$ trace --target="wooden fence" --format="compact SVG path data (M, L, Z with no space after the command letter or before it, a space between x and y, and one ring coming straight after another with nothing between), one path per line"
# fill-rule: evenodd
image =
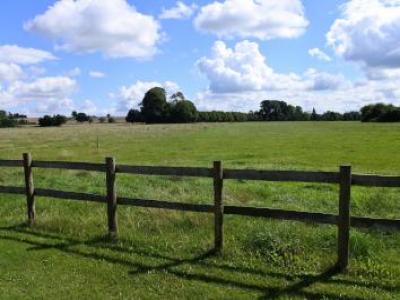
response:
M117 165L114 158L110 157L106 158L104 164L94 163L51 161L34 161L29 153L24 153L21 160L0 160L0 167L23 167L25 178L25 187L0 186L0 193L17 194L26 194L28 222L32 225L35 219L35 197L40 196L60 199L79 200L107 203L108 229L109 234L115 237L118 231L117 214L117 206L122 205L179 210L214 214L214 251L221 251L223 247L223 219L226 214L320 223L337 225L338 230L338 254L337 267L341 270L345 270L348 264L350 227L387 227L400 230L400 220L357 217L350 215L351 186L400 187L400 176L384 176L351 174L351 166L341 166L338 172L280 171L223 169L221 161L215 161L212 168L190 167L166 167ZM305 212L267 208L224 205L223 200L223 181L232 179L245 180L304 182L339 184L339 192L338 215L314 212ZM214 204L197 204L117 197L116 188L116 173L152 175L185 176L213 178L214 191ZM34 187L32 168L49 168L106 172L106 187L107 191L105 196L93 194L59 191Z

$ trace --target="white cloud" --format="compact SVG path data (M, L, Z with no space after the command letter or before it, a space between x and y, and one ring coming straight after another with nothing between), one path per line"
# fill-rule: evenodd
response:
M308 54L312 57L314 57L320 60L330 62L331 60L330 56L328 55L324 52L318 48L313 48L308 50Z
M306 85L306 89L313 91L330 90L337 90L341 88L344 88L350 84L342 75L338 74L333 74L325 72L321 72L311 68L304 73L304 81Z
M197 61L197 65L199 69L210 80L210 89L215 92L220 93L226 93L242 91L261 90L266 88L273 89L277 89L285 87L289 80L292 82L297 80L296 76L280 76L274 73L273 69L269 67L266 63L265 57L261 54L257 43L251 42L246 40L236 44L234 48L228 48L224 42L220 41L215 42L212 50L212 54L210 58L204 57Z
M98 71L90 71L89 74L90 77L98 79L105 78L106 76L106 74L102 72Z
M118 94L113 96L119 101L116 111L126 113L129 109L133 108L137 109L145 94L148 90L154 87L161 87L165 89L167 93L167 96L179 91L179 86L175 82L167 81L163 83L158 82L154 81L136 81L135 83L129 86L122 86Z
M79 107L79 111L82 112L83 112L89 115L96 115L96 114L98 110L96 105L93 101L86 99L88 100L84 100L82 104Z
M69 77L77 77L81 75L81 71L80 68L76 67L75 68L68 71L66 75Z
M45 114L53 115L54 114L60 114L69 115L70 112L75 109L75 106L74 101L68 98L64 98L58 99L52 98L44 101L38 102L34 109L29 111L28 113L31 117L33 115L37 116L41 116Z
M46 51L41 50L32 48L25 48L14 45L2 45L0 48L0 62L7 63L23 65L37 64L46 61L51 60L55 60L56 58L54 55Z
M375 82L365 81L365 82L347 86L341 89L331 90L270 90L229 93L216 93L208 90L198 93L195 103L198 108L202 110L226 110L231 111L233 110L246 112L250 110L258 110L260 102L267 99L279 99L288 102L289 104L302 106L307 111L311 111L314 106L319 112L331 110L343 112L353 110L359 110L361 106L372 103L380 102L391 103L395 105L400 105L400 88L396 87L392 82L386 82L382 85Z
M304 8L300 0L281 0L277 1L271 0L226 0L222 2L215 1L210 4L203 6L194 21L195 27L202 32L212 33L220 37L228 37L235 36L243 38L253 37L263 40L267 40L277 38L294 38L303 34L309 23L304 14Z
M213 45L211 57L204 57L197 61L197 65L200 71L206 76L210 83L209 89L213 92L218 93L226 93L269 90L309 90L316 89L318 90L335 89L340 87L344 80L340 76L317 71L312 69L309 70L302 75L291 73L284 74L275 72L271 67L267 65L266 59L262 54L257 43L245 40L236 44L233 48L228 48L224 42L218 41Z
M0 107L8 108L15 107L22 104L32 103L36 103L38 112L54 113L62 109L66 109L71 106L72 100L68 99L76 89L77 85L76 81L68 77L58 76L60 77L43 77L29 82L17 81L11 83L3 89L0 90Z
M371 67L400 68L400 0L351 0L342 6L341 16L333 24L327 34L328 45L332 46L337 54L347 60L361 62L364 66Z
M159 17L161 19L186 19L192 16L192 15L197 7L195 4L190 5L187 5L181 1L177 1L175 6L168 9L163 8L162 12Z
M160 27L157 21L151 16L143 14L139 12L125 0L110 0L104 1L82 0L59 0L45 12L26 23L23 27L27 30L40 33L52 39L58 43L58 48L68 51L82 53L87 53L100 52L109 57L129 57L142 59L152 57L156 52L156 45L159 41L161 36L159 31Z
M23 72L20 66L17 65L12 63L1 63L0 61L0 83L3 82L11 82L15 81L23 76Z
M269 66L256 43L247 41L238 42L233 48L228 48L224 42L218 41L214 44L211 57L202 57L197 63L199 70L205 75L209 82L209 87L197 95L196 105L201 109L209 110L214 109L247 111L252 110L257 110L260 102L265 99L280 99L294 105L300 105L310 111L314 106L320 111L330 110L345 111L357 109L366 104L377 102L390 102L394 104L400 104L400 73L393 70L382 70L361 81L351 82L340 74L333 74L312 69L307 70L301 74L289 73L278 73Z

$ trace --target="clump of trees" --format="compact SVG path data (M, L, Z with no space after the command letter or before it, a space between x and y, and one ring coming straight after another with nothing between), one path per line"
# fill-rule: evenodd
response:
M377 103L373 104L367 105L361 108L361 122L400 122L400 108L390 104Z
M260 110L255 112L251 111L247 113L239 112L209 111L198 111L194 104L190 101L186 99L182 92L178 92L170 97L171 101L167 101L166 93L164 89L160 87L154 87L146 93L140 105L140 109L130 109L125 119L128 122L165 123L215 122L235 122L258 121L307 121L311 120L316 121L347 121L360 120L360 113L355 111L342 114L337 112L329 111L319 115L314 108L312 113L304 112L302 107L290 105L284 101L274 100L265 100L260 103Z
M85 113L81 112L72 111L71 115L72 119L73 119L80 123L87 122L93 122L93 117L91 117Z
M60 126L66 123L68 118L62 115L57 115L49 116L51 115L46 115L38 119L39 126L44 127L56 126Z
M18 125L26 125L27 123L27 116L22 114L16 113L7 113L6 111L2 110L0 110L0 128L9 127L14 127Z
M171 96L169 103L167 100L165 89L159 87L155 87L147 91L140 105L140 110L130 109L125 119L128 122L165 123L185 123L196 122L198 119L198 112L195 106L191 101L187 100L181 92L179 92Z

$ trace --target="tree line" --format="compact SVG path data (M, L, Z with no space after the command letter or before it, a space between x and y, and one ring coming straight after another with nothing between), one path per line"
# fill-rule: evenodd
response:
M211 111L198 111L194 103L186 99L183 93L179 92L171 96L168 102L164 88L155 87L146 92L139 109L130 109L125 119L128 122L163 123L179 123L202 122L234 122L257 121L348 121L361 120L361 113L356 111L347 112L342 114L337 112L329 111L319 115L313 108L312 113L303 111L302 107L288 104L284 101L274 100L265 100L260 103L260 109L257 111L251 111L247 113L239 112Z
M23 125L27 124L27 116L22 114L16 113L15 114L9 113L3 110L0 110L0 128L9 127L14 127L18 125Z
M317 113L315 109L310 112L305 112L301 106L294 106L283 101L277 100L265 100L261 101L259 110L247 112L221 111L198 111L194 103L187 99L181 91L174 94L167 100L166 91L160 87L154 87L146 92L143 99L140 104L138 109L130 109L125 118L127 123L142 122L151 124L156 123L181 123L204 122L237 122L260 121L352 121L373 122L400 122L400 108L391 104L377 103L364 106L358 111L353 111L342 113L331 111L327 111L321 114ZM109 114L105 117L101 117L91 116L82 112L73 111L70 117L59 115L46 115L38 119L39 126L43 127L54 126L60 126L64 124L69 120L74 120L79 123L92 123L96 121L100 123L113 123L117 120ZM24 125L28 124L26 115L8 113L0 109L0 127L14 127L18 125Z

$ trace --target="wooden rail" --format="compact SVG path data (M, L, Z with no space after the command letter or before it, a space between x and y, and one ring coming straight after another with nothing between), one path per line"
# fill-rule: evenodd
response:
M335 225L338 229L338 260L337 265L339 269L345 270L348 264L350 227L364 227L387 228L400 230L400 219L385 219L350 216L351 185L375 187L400 187L400 176L387 176L356 174L351 174L351 166L341 166L339 172L316 172L288 171L223 169L221 161L214 162L213 168L191 167L168 167L117 165L114 158L106 158L105 163L68 162L60 161L34 161L29 153L23 153L23 160L0 160L0 167L23 167L26 187L0 186L0 193L26 195L28 222L33 225L35 218L35 196L59 199L96 202L107 204L108 231L111 236L116 237L118 232L117 207L121 205L195 212L214 213L214 251L221 251L223 247L223 223L224 215L236 215L327 224ZM325 213L296 211L261 207L250 207L223 205L223 182L230 179L246 180L305 182L339 184L339 189L338 215ZM205 177L213 179L214 193L214 204L198 204L118 197L116 186L116 175L119 173L148 175L171 176ZM60 191L34 187L32 168L50 168L102 172L106 174L106 195Z

